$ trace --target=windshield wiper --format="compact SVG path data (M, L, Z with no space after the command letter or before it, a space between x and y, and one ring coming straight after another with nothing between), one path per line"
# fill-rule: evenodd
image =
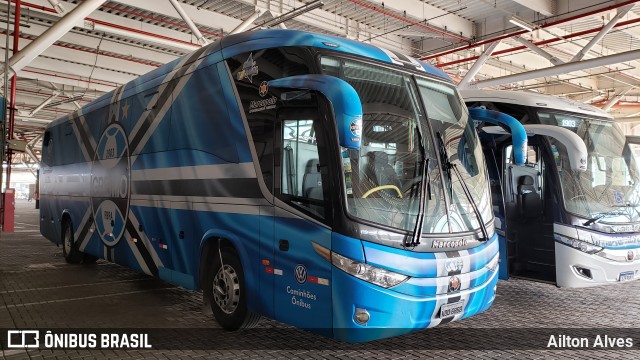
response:
M451 169L453 169L466 197L470 204L479 223L483 236L487 241L489 238L489 234L481 214L473 197L466 183L464 182L459 170L456 165L449 160L448 152L447 152L443 138L440 132L435 132L440 143L440 153L442 162L448 174L451 197L453 197L453 189L451 173Z
M427 158L420 127L416 124L416 128L420 147L420 151L423 159L422 164L422 176L420 184L420 190L418 198L419 203L418 208L418 212L415 226L410 243L405 240L405 246L415 247L420 244L420 240L422 233L424 221L424 203L426 200L426 195L427 187L430 187L430 181L428 171L430 158ZM431 192L429 188L429 199L431 199Z
M450 197L453 197L453 191L451 171L452 165L449 160L448 153L446 149L444 141L440 132L436 132L437 139L440 143L439 149L439 153L443 167L446 172L449 182L449 187Z
M611 210L613 211L604 212L600 213L596 216L590 219L583 223L583 226L590 226L590 225L598 222L604 218L609 216L624 215L626 214L622 211L618 210ZM625 208L628 205L624 205Z

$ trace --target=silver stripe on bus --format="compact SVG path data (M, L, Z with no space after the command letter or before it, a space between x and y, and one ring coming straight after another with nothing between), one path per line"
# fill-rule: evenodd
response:
M463 261L463 267L461 271L462 275L459 276L462 276L465 274L469 274L471 271L471 266L472 258L470 255L468 250L459 250L458 252L460 253L460 257Z
M121 98L124 91L125 85L122 85L116 89L113 93L109 110L108 123L113 123L118 121L120 112L120 106L119 102Z
M96 148L97 145L86 123L83 113L82 114L82 108L78 109L76 114L72 114L70 119L73 131L74 131L75 135L78 140L78 144L82 152L85 161L90 162L93 160L90 155L82 139L81 135L81 131L85 134L92 147L92 150ZM77 123L72 119L77 116L79 122L82 129L79 128Z
M92 210L91 212L91 207L88 207L79 225L76 227L74 237L74 241L78 244L79 237L87 224L88 221L91 216ZM85 239L84 240L83 238L79 244L78 249L82 252L85 248L88 242L87 237L91 237L85 235ZM91 231L87 231L87 234L91 234Z
M158 201L136 200L132 200L130 206L161 208L167 209L188 210L210 212L251 215L260 215L260 210L259 206L255 205L227 204L229 203L194 203L178 201Z
M255 168L253 163L241 163L239 164L225 164L211 165L191 166L134 170L131 173L131 181L152 180L171 180L194 179L210 179L233 178L256 178Z
M146 202L147 204L151 204L155 202L161 202L165 201L176 202L201 203L223 204L238 205L250 205L255 206L266 205L270 205L265 199L257 198L247 198L225 197L210 197L188 196L158 195L152 195L132 194L130 199L131 203L141 203ZM156 206L154 205L137 205L140 206Z

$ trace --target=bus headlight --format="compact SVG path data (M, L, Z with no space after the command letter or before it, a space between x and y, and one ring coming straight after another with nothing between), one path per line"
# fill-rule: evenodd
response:
M556 234L555 239L561 243L589 254L594 254L602 250L603 247L598 246L582 241L564 236L560 236Z
M486 268L493 272L494 270L495 272L498 267L499 261L499 254L496 254L492 260L485 266Z
M356 261L335 253L332 253L331 257L333 265L351 275L363 280L385 288L390 288L399 284L407 280L409 276L404 275L389 271Z

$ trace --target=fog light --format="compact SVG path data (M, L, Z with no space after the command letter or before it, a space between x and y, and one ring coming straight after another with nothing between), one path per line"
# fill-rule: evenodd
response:
M592 275L590 270L585 268L579 267L574 267L575 271L576 269L577 274L583 277L591 280L592 279Z
M356 311L354 317L355 322L361 325L366 325L370 318L370 315L366 309L358 308L356 308Z

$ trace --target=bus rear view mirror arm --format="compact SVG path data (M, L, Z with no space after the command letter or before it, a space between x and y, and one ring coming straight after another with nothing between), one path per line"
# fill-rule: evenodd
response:
M528 136L540 135L549 136L555 138L567 148L570 166L572 170L583 172L587 170L587 148L583 140L575 133L567 129L558 126L538 124L526 124L528 125L523 125ZM494 134L508 134L505 130L496 126L484 127L483 131Z
M512 136L514 159L516 165L524 165L526 162L526 155L528 143L527 134L524 127L518 120L511 116L497 111L481 108L470 107L469 110L470 117L474 120L482 121L497 125L503 125L509 128Z
M343 147L353 149L359 149L361 145L362 123L362 107L360 99L355 89L344 80L328 75L310 74L282 78L269 81L267 85L271 88L306 90L318 91L329 100L333 109L338 132L340 145Z

